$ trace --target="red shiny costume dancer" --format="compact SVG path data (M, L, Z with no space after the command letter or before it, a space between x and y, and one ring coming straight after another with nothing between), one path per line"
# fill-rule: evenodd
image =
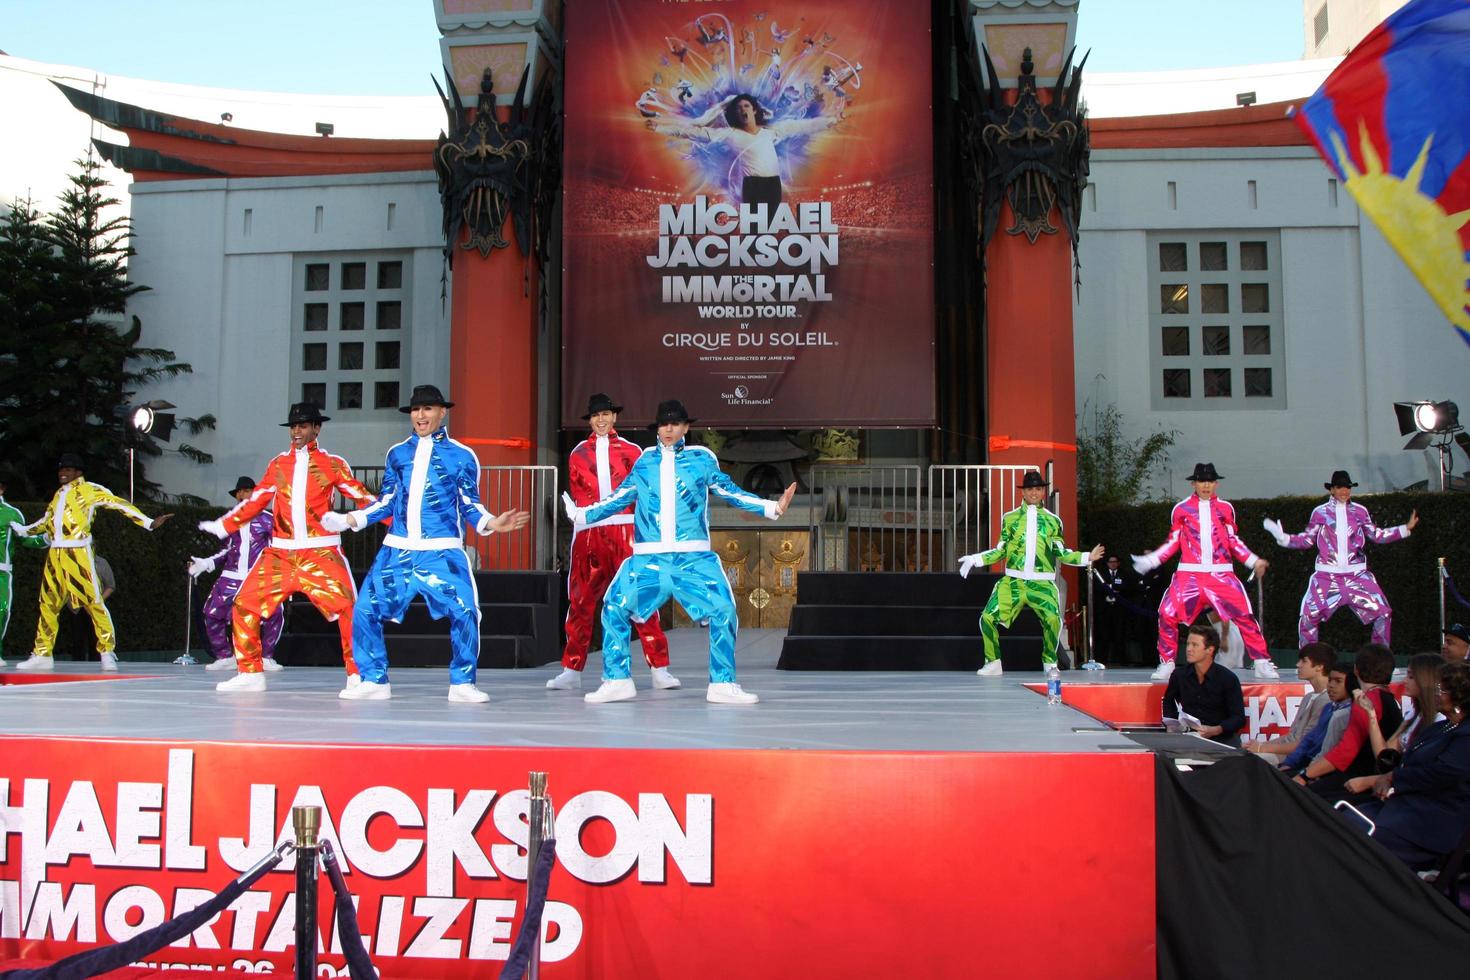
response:
M563 672L546 683L549 689L574 690L580 688L581 673L585 666L597 608L623 561L632 553L634 516L631 508L591 525L576 524L570 553L568 586L569 608L565 624L567 638L562 660ZM642 448L618 436L614 428L620 407L605 394L599 393L590 398L585 418L593 433L571 451L569 462L568 491L575 504L586 507L611 494L622 482L642 452ZM656 613L646 621L633 623L652 673L653 687L661 689L679 688L681 682L669 672L668 644Z
M1134 568L1140 575L1157 568L1178 552L1180 561L1159 608L1158 650L1161 661L1151 678L1167 681L1174 668L1180 623L1190 626L1207 606L1239 630L1257 677L1278 678L1244 587L1235 575L1232 560L1238 560L1262 577L1270 564L1254 554L1237 535L1234 507L1214 495L1219 476L1212 463L1198 463L1189 478L1195 493L1174 506L1170 534L1163 545L1144 556L1134 556Z
M240 528L273 503L274 537L251 569L235 599L232 628L238 675L215 686L222 693L265 691L262 657L261 626L294 592L304 593L327 620L338 624L349 688L360 681L352 652L352 629L356 587L340 547L340 536L324 528L321 517L330 512L333 490L359 505L376 499L352 474L346 461L321 449L316 441L325 418L314 404L299 403L292 406L285 426L290 430L292 448L274 458L253 492L245 501L218 520L201 522L200 528L222 538Z

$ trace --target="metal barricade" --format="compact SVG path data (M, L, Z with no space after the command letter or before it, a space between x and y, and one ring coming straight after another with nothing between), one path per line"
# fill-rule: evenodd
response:
M841 465L812 467L808 479L810 487L809 526L815 552L812 563L813 570L834 571L876 570L921 570L924 561L921 468L916 465Z
M482 503L491 513L498 514L510 509L527 510L532 520L525 530L503 535L480 536L467 528L466 547L473 567L481 569L526 570L551 570L555 567L557 538L561 513L556 466L481 466L478 488ZM351 567L362 570L370 566L388 529L381 523L357 533L343 534L343 550ZM381 489L384 466L353 467L355 477L375 494ZM333 505L340 510L350 507L336 494Z
M1040 471L1036 465L931 465L928 470L926 513L929 546L928 569L942 571L954 569L960 557L989 549L998 540L1002 515L1020 504L1021 498L1017 485L1025 471Z

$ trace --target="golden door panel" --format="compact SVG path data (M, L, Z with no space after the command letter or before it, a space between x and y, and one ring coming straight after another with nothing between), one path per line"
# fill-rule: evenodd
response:
M711 546L718 555L735 598L738 626L748 628L787 628L796 599L798 572L809 567L809 536L806 530L742 530L716 530L711 532ZM677 603L669 603L673 610L665 609L675 627L692 626L692 620Z

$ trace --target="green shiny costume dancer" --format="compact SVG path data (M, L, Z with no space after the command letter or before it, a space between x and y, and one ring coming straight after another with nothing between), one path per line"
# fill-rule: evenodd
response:
M1005 574L996 584L979 620L986 663L977 673L983 677L996 677L1004 673L999 656L998 625L1009 628L1022 608L1030 607L1043 625L1043 670L1056 663L1061 621L1059 595L1055 582L1057 564L1086 566L1104 556L1103 545L1098 545L1089 553L1068 550L1063 540L1063 524L1060 518L1041 506L1049 485L1038 472L1029 471L1019 486L1024 504L1002 516L1000 540L994 549L960 558L960 575L965 578L973 568L1004 560Z
M0 668L7 664L3 657L3 643L9 621L12 602L12 549L17 542L23 547L45 550L47 546L44 537L33 538L17 533L16 529L26 524L25 518L19 510L4 500L4 493L7 488L4 478L0 475Z

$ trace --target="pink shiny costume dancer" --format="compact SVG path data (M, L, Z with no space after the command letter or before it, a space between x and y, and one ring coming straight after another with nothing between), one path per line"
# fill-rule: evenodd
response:
M1313 509L1306 529L1298 534L1286 534L1278 521L1268 518L1262 524L1281 546L1294 549L1317 548L1316 567L1300 605L1298 634L1300 647L1318 641L1320 626L1346 604L1364 625L1372 624L1371 643L1390 645L1392 610L1374 575L1368 570L1364 549L1366 543L1387 544L1407 538L1419 521L1415 510L1404 525L1378 529L1364 505L1351 502L1351 489L1357 486L1346 471L1335 471L1325 486L1332 498Z
M1212 463L1197 463L1189 479L1195 492L1172 509L1170 534L1162 546L1144 556L1133 556L1133 567L1140 575L1157 568L1178 552L1181 560L1159 607L1158 652L1161 660L1151 679L1158 681L1167 680L1174 669L1180 623L1192 624L1206 606L1213 608L1220 619L1230 622L1239 629L1257 678L1279 678L1243 585L1234 573L1232 559L1239 560L1259 576L1264 575L1270 563L1256 556L1237 535L1234 507L1214 495L1219 476Z

